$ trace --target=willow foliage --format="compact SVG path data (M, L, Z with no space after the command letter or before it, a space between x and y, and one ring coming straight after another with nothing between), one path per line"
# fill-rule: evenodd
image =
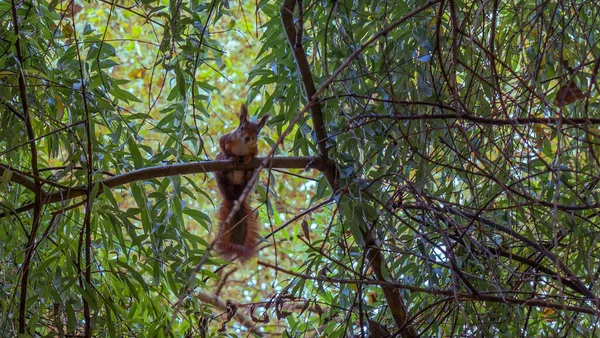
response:
M598 336L598 231L600 223L598 80L600 65L600 7L592 1L334 1L134 1L61 2L0 0L0 326L3 336L243 336L326 337ZM312 168L304 172L265 167L251 196L262 223L258 258L245 265L220 259L212 249L218 225L213 214L220 198L203 166L218 153L218 137L236 126L234 112L245 100L255 116L270 113L269 130L260 142L263 156L269 152Z

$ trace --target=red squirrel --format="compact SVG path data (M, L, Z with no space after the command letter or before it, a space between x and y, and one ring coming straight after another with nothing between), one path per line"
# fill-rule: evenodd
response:
M219 171L215 172L218 188L223 199L219 211L219 232L216 247L217 251L224 258L229 260L238 259L242 262L246 261L256 253L256 246L258 239L258 226L256 214L251 209L248 202L244 201L226 228L224 224L234 205L241 195L255 170L236 170L234 171ZM232 160L236 165L240 163L247 164L258 154L257 139L259 133L266 123L269 115L265 115L256 122L249 122L248 117L248 111L246 105L242 105L239 114L240 124L236 130L220 137L219 144L221 151L216 158L220 160Z

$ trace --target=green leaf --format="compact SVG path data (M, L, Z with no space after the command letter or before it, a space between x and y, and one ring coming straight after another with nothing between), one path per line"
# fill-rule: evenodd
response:
M187 207L183 209L183 213L191 217L201 225L204 227L208 230L212 224L210 217L208 217L208 215L203 212L199 210L194 210Z
M124 90L121 89L117 87L112 87L109 92L116 98L122 100L127 103L132 102L142 102L140 99L133 94L128 91Z

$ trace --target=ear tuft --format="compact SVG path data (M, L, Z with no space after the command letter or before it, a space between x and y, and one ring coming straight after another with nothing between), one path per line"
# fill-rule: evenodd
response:
M258 122L257 124L258 128L258 130L261 130L263 128L270 117L270 115L269 114L265 114Z
M248 110L246 104L242 104L240 108L240 109L239 113L240 125L247 121L248 119Z

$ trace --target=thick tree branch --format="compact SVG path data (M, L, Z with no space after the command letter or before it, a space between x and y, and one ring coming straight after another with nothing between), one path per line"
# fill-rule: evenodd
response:
M382 285L381 287L387 303L396 324L401 330L402 337L418 337L418 334L414 326L408 323L408 312L403 298L399 292L400 290L392 286L386 285ZM385 281L383 270L384 270L383 264L386 264L380 248L371 235L366 245L367 257L378 281Z
M298 29L296 27L293 16L296 3L299 2L299 12L301 12L301 1L293 0L285 0L282 4L280 11L282 23L285 32L297 66L305 92L307 104L310 108L312 122L320 155L324 161L325 165L322 172L334 192L337 185L337 167L335 163L329 159L327 144L327 133L324 124L322 105L318 99L318 95L310 67L301 39L302 39L303 22L302 14L300 13L297 21Z
M243 164L236 167L231 161L209 161L181 164L145 168L113 176L101 181L95 183L100 183L99 194L105 187L109 189L138 181L148 180L157 178L220 171L227 171L237 169L257 169L266 158L256 158L248 164ZM270 162L271 168L304 169L310 169L323 170L323 162L321 158L317 157L274 157ZM43 204L62 202L85 195L88 188L85 184L46 195L43 201ZM30 204L17 209L17 213L27 211L32 209L35 204Z
M317 90L314 83L309 63L301 40L302 34L302 18L298 19L299 30L296 30L293 15L297 0L285 0L282 5L280 11L282 24L284 29L298 69L305 92L307 100L310 104L311 99L316 99L316 95ZM326 145L327 135L324 125L322 107L321 102L316 102L310 106L310 110L318 148L321 155L326 159L328 158L328 150Z

